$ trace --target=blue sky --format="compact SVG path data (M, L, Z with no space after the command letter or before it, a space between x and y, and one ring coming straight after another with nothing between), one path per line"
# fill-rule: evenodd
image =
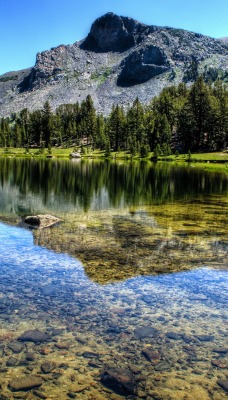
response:
M34 65L36 53L61 44L70 44L85 37L88 32L93 21L98 17L109 11L114 12L119 15L129 16L142 22L152 25L169 26L186 29L214 37L228 36L228 0L101 0L0 0L0 74L10 71L27 68Z

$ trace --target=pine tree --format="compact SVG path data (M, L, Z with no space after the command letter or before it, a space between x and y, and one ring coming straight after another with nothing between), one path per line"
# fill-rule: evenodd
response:
M42 114L41 110L35 110L29 114L29 125L30 137L31 143L38 145L36 146L41 146L42 140Z
M129 150L132 157L136 155L137 151L137 144L135 135L131 135L133 136L130 136L129 141Z
M21 132L22 144L25 146L30 146L30 140L29 121L29 112L27 108L24 108L19 114L19 121L21 128Z
M120 149L124 149L125 141L125 118L123 108L118 105L112 107L112 110L108 119L108 128L111 147L114 151L118 151Z
M178 124L178 129L179 137L183 144L185 150L198 150L203 148L207 139L208 134L212 128L210 123L213 110L211 104L211 100L208 86L204 82L201 76L192 86L189 92L186 102L184 106L180 112Z
M52 131L53 126L52 123L52 113L50 104L47 100L44 104L42 112L42 127L43 139L45 143L45 147L48 148L48 147L51 143Z
M150 150L150 149L149 145L148 145L144 143L142 145L141 143L140 150L140 157L143 158L147 158L149 154Z
M145 134L145 128L144 111L143 107L138 98L136 98L136 99L133 103L132 107L129 110L127 116L128 131L130 136L135 138L136 142L142 143L146 135Z
M177 95L177 90L174 86L167 88L163 89L163 90L158 98L155 98L154 103L154 110L158 113L156 114L165 115L172 131L172 130L176 123L177 114L178 110L177 104L175 100L178 96Z
M12 130L12 143L13 147L18 148L16 147L21 147L22 143L21 142L21 130L20 125L16 122Z
M92 143L93 147L95 142L96 144L96 111L94 107L92 99L90 95L88 95L81 105L81 110L80 114L81 120L80 126L81 124L81 133L86 139L87 145Z
M0 146L6 148L7 146L7 139L9 128L9 123L7 119L3 117L1 120L0 131Z
M151 132L151 136L149 140L149 141L151 145L151 150L154 150L158 144L160 146L164 144L170 144L171 134L171 128L168 121L166 114L156 114L155 113L153 130Z
M215 112L214 113L215 115L214 128L215 126L213 138L215 142L216 149L220 150L227 146L228 140L228 91L225 85L219 80L217 80L214 85L213 89L213 93L216 100Z
M105 157L110 157L111 153L111 149L110 140L107 138L105 149Z
M104 115L98 115L96 119L96 144L95 142L96 148L103 150L104 150L106 145L107 139L105 125L105 120L103 116Z

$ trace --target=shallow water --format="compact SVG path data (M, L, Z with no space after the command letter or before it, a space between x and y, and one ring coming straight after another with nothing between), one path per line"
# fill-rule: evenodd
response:
M142 171L147 187L141 186L141 192L129 191L137 187L138 170L133 168L129 185L119 193L110 192L108 185L114 185L115 181L109 180L114 174L120 181L128 167L111 167L111 175L102 180L105 173L101 167L88 202L88 188L72 189L69 171L77 176L78 169L69 164L60 177L68 176L67 184L62 181L60 190L52 181L46 180L44 186L30 183L35 171L27 163L17 179L12 167L14 161L6 169L2 182L1 211L2 219L20 225L20 216L26 210L32 213L51 212L64 219L62 223L50 229L36 230L0 223L0 384L2 399L69 399L117 399L121 398L163 400L217 400L226 398L227 366L227 296L226 185L224 176L186 170L181 171L158 169L156 173L148 167ZM203 183L195 189L184 182L184 191L159 189L159 196L148 186L151 178L155 179L160 174L159 180L169 182L171 173L175 188L179 187L179 178L189 177L190 182ZM38 387L31 387L27 390L14 390L15 380L20 383L26 376L32 383L35 376L41 379ZM24 340L22 334L36 329L45 334L38 340L32 338ZM94 165L87 173L91 185ZM48 164L51 171L55 164Z

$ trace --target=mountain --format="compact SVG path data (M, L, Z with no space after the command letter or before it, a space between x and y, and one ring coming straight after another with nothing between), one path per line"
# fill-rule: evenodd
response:
M228 37L222 37L224 38L220 38L220 40L226 43L228 43Z
M228 81L228 44L224 41L184 30L167 27L149 26L127 17L118 16L112 13L108 13L94 21L88 35L85 39L70 45L62 45L37 54L34 67L21 71L10 72L0 76L0 116L6 116L27 107L30 111L42 107L47 99L54 109L61 104L80 102L89 94L91 95L97 110L105 114L109 112L113 104L117 103L127 105L137 97L144 103L149 102L152 97L159 94L164 87L182 82L193 82L199 74L203 74L205 78L214 80L218 77Z

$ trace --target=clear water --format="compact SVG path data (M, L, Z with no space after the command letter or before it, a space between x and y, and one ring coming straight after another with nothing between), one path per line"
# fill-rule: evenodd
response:
M2 399L36 398L57 399L105 399L206 400L226 399L227 365L227 280L227 231L226 176L180 167L144 165L121 165L53 163L10 160L0 160L1 192L0 254L0 384ZM52 229L32 230L20 226L21 215L50 212L64 220ZM18 340L24 332L37 329L47 335L39 341ZM31 387L15 389L15 378L20 384L26 376ZM33 387L33 377L40 377L39 387Z

